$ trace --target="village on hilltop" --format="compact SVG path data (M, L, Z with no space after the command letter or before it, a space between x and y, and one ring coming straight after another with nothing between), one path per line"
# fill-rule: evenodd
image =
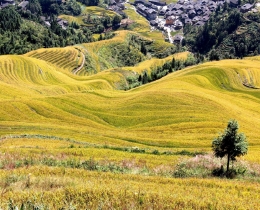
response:
M187 24L197 27L203 26L210 18L210 15L219 7L223 7L226 2L230 7L239 8L239 0L179 0L175 3L168 4L168 5L160 0L135 0L135 2L131 3L135 8L135 10L149 21L152 28L157 29L164 31L168 34L168 40L172 43L181 43L183 38L182 34L177 34L172 38L170 32L179 31ZM120 11L122 12L124 0L111 0L109 9L116 11L116 12ZM258 12L254 7L256 5L247 3L240 7L240 11L244 13L249 11Z
M184 37L179 34L171 38L170 31L177 31L183 28L187 23L195 27L203 26L209 19L211 14L219 7L224 6L225 2L230 6L236 8L240 5L238 0L184 0L180 0L176 3L173 3L166 5L166 3L159 0L149 0L148 2L144 0L137 0L133 3L138 13L145 17L150 23L151 26L164 31L168 32L170 42L180 43ZM240 11L244 13L254 9L254 5L248 3L240 6Z

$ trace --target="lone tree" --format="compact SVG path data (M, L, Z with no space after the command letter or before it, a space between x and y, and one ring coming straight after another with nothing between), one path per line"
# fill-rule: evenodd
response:
M242 133L238 133L239 126L237 121L235 120L230 120L228 123L227 127L223 133L219 136L213 140L212 145L213 150L216 157L218 157L222 158L227 155L227 169L226 174L228 174L229 170L230 159L235 162L237 156L238 157L247 154L248 146L248 144L246 140L246 136Z

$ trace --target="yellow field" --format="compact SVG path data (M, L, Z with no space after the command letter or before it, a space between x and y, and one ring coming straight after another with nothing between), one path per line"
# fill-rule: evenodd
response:
M74 22L80 25L84 25L86 26L89 24L85 24L83 21L83 19L87 17L88 15L103 16L105 14L111 17L115 16L116 14L115 12L108 10L105 9L100 7L92 6L88 7L84 6L82 6L82 10L81 14L77 16L65 15L61 15L58 17L66 20L70 23Z
M184 158L190 157L177 153L183 150L190 152L211 152L211 141L225 128L229 119L237 119L240 125L240 131L246 134L249 144L249 154L241 158L259 170L260 158L260 108L260 60L258 56L241 60L227 60L206 63L175 72L159 80L128 91L117 90L117 84L125 82L124 74L129 71L138 73L171 60L173 56L177 59L187 58L187 52L159 59L152 58L132 67L123 67L120 71L115 68L105 69L105 58L99 55L100 49L104 52L113 43L123 42L129 32L121 31L114 39L63 48L41 49L22 55L8 55L0 57L0 173L0 207L5 209L12 198L13 205L19 205L28 201L53 209L67 208L90 209L177 209L258 209L260 197L259 177L231 180L211 178L193 178L181 179L173 178L173 172L177 164ZM83 59L81 53L86 51L97 65L97 73L91 76L74 75L72 71L81 64Z
M102 16L104 14L111 16L115 16L116 14L115 12L108 10L105 9L100 7L94 6L88 6L90 7L86 7L84 10L83 12L82 10L82 15L92 14L93 15Z
M209 147L213 137L224 128L227 121L232 118L238 119L241 126L241 131L246 133L252 146L258 144L259 133L257 127L259 123L259 89L248 88L242 85L243 80L251 81L255 87L259 87L259 72L258 61L242 60L234 60L206 63L197 67L191 67L167 76L161 80L127 92L114 90L114 82L118 82L123 77L119 73L113 76L113 71L105 71L90 77L78 77L66 74L62 71L57 71L54 66L42 61L22 56L2 56L0 60L1 64L1 103L1 114L2 134L21 133L28 129L32 133L43 133L48 129L48 134L66 136L70 134L80 141L87 141L104 144L105 142L117 145L130 145L134 142L138 144L150 146L174 148L178 147L182 148L189 147L197 148L202 147ZM17 127L12 131L7 128ZM102 129L102 135L99 135L100 129ZM73 118L73 125L70 123ZM82 133L77 131L81 129Z
M66 20L70 23L74 22L80 25L88 25L83 22L83 17L82 16L78 16L74 17L76 16L65 15L61 15L58 17Z
M71 47L60 48L40 49L27 53L25 56L36 58L47 62L52 65L55 65L61 71L67 73L71 73L80 66L83 60L82 52L91 59L92 65L95 69L95 72L87 73L89 72L79 71L79 75L90 75L110 68L117 67L112 61L108 60L111 56L110 51L112 46L116 44L120 44L125 42L128 35L132 33L135 34L134 32L124 31L119 31L116 36L112 39L78 45Z

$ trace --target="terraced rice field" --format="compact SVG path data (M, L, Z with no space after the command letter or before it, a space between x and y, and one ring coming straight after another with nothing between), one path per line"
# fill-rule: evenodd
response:
M76 68L82 63L82 58L81 49L73 47L66 47L64 48L56 48L44 49L40 49L27 53L26 56L31 57L37 58L48 62L57 66L58 68L71 72Z
M106 72L100 74L104 79L97 79L99 75L85 79L77 80L46 65L49 69L48 77L44 77L45 66L38 64L40 68L36 65L29 71L27 77L21 77L26 69L21 69L21 75L15 76L17 70L16 65L22 65L17 63L6 62L6 58L2 57L5 61L3 62L2 85L8 92L2 92L2 107L6 107L1 112L2 122L7 121L12 124L20 124L20 122L12 121L12 116L16 119L24 119L28 122L35 120L41 124L30 123L34 129L28 129L33 133L37 133L46 126L40 129L42 120L47 121L60 122L51 129L46 128L51 135L66 136L69 131L74 133L80 141L87 141L104 144L112 139L111 145L128 145L133 143L149 146L172 148L199 147L209 147L212 139L225 125L228 119L235 118L240 122L241 128L248 136L252 145L258 145L259 132L256 128L259 124L258 114L259 90L243 86L243 80L252 82L255 88L259 88L259 79L258 62L246 60L221 61L223 67L217 62L204 64L198 67L191 67L186 70L177 72L159 81L128 92L114 91L109 80L104 78L112 73ZM100 125L104 130L101 136L97 135L100 131ZM17 130L10 133L22 132L23 128ZM20 87L24 87L21 94L15 94L20 91ZM19 115L10 116L10 113L19 113ZM79 128L85 135L78 133ZM73 117L73 127L70 122ZM5 100L12 100L12 104ZM7 131L2 130L2 135ZM252 122L256 126L251 126Z
M105 12L105 14L110 16L114 16L117 14L113 11L107 10L103 8L95 6L91 6L87 7L84 7L86 8L82 11L82 15L86 15L89 14L93 15L102 16Z
M70 23L74 22L80 25L87 26L92 26L83 22L83 19L87 17L88 15L95 16L103 16L105 14L111 17L113 17L117 14L115 12L108 10L105 9L100 7L93 6L87 7L83 5L81 6L82 10L81 14L77 16L65 15L61 15L58 17L66 20Z
M80 25L88 25L84 23L83 20L83 16L77 16L65 15L61 15L58 17L66 20L70 23L74 22L75 23L79 24Z
M167 57L163 59L154 58L148 59L150 60L146 60L142 62L141 62L134 67L124 67L121 69L133 71L139 73L139 74L144 72L145 71L150 72L152 68L162 66L164 63L169 62L173 59L173 57L177 60L186 60L188 56L189 53L187 52L183 52L181 53L177 53L173 55Z
M259 178L233 180L210 178L191 178L181 179L173 178L173 173L180 160L189 156L178 153L183 150L191 152L211 152L211 141L225 128L229 119L237 119L240 125L240 131L246 134L249 144L249 153L242 159L259 167L260 145L260 109L260 58L256 57L239 60L227 60L206 63L175 72L157 81L129 91L117 91L115 84L123 79L122 75L111 70L103 71L89 77L74 75L70 72L80 63L80 49L94 54L109 41L105 40L95 45L91 43L80 46L61 49L41 49L22 56L0 56L0 63L0 175L0 207L28 205L33 205L43 209L75 208L80 209L240 209L257 209L259 204ZM125 70L139 71L163 60L152 59ZM124 31L115 39L124 40ZM178 56L188 56L183 54Z

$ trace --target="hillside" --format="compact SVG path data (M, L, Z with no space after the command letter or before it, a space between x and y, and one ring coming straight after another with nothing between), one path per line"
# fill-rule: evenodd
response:
M140 72L142 68L161 62L165 59L155 59L147 60L135 67L123 67L121 71L114 69L106 70L87 77L75 75L68 70L59 55L68 55L68 66L74 67L79 56L79 50L72 48L42 50L34 51L24 56L10 55L0 57L0 93L0 123L1 129L0 164L2 169L0 172L2 193L0 206L4 208L8 205L30 205L40 205L54 209L72 206L79 208L96 208L101 205L106 209L108 205L117 208L153 208L158 209L167 208L171 205L180 208L206 208L210 206L214 209L239 208L250 202L249 209L258 206L257 199L250 200L252 196L257 196L259 192L258 184L252 180L244 181L224 181L208 178L203 180L190 178L184 180L172 178L174 170L180 159L187 158L196 151L210 152L212 139L224 128L227 121L234 118L239 121L241 131L246 134L249 142L249 154L243 158L251 164L259 164L260 114L260 57L254 57L241 60L226 60L206 63L169 74L162 79L129 91L116 90L115 83L125 81L124 72ZM243 192L243 197L239 196L226 197L226 203L218 203L227 192L238 194ZM119 200L124 195L126 204ZM224 189L215 194L215 190L220 188ZM246 194L246 189L250 189L250 194ZM202 199L198 203L198 195ZM88 202L81 201L88 198ZM186 197L188 189L190 193Z
M257 144L258 133L251 125L252 121L257 127L259 110L257 108L259 101L259 72L258 61L244 60L235 60L207 63L176 72L158 81L127 92L116 91L112 88L110 80L113 72L106 71L88 78L82 77L69 76L61 71L54 69L52 65L30 58L19 56L2 56L1 61L1 89L8 89L9 93L2 91L2 105L6 107L2 112L1 116L3 125L6 120L12 124L23 123L22 119L35 118L37 122L41 124L41 119L60 121L59 126L71 125L70 119L73 118L76 131L79 125L90 131L93 123L97 129L107 125L107 136L117 140L125 145L128 141L148 145L163 147L208 147L210 140L229 118L235 118L240 121L245 133L248 133L251 142ZM96 143L101 143L99 138L94 140L91 136L77 134L80 139L90 139ZM20 113L21 122L11 120L15 116L9 115L14 112ZM54 128L49 130L49 134L53 133L64 136L61 131ZM85 120L89 121L92 117L94 121L86 125ZM29 106L35 108L22 110ZM32 133L39 133L34 128ZM74 130L73 126L68 130ZM27 104L18 108L22 104Z

